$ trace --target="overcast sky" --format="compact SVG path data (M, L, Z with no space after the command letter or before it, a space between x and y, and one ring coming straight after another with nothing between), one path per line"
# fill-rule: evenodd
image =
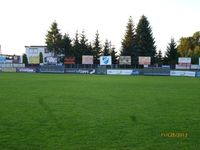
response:
M135 26L137 25L138 21L143 14L147 17L150 23L157 46L157 50L162 50L163 53L166 49L167 43L169 43L171 37L174 37L177 42L181 36L190 36L195 32L200 30L200 0L0 0L0 45L4 54L21 54L25 52L24 45L45 45L45 36L52 22L56 20L62 33L68 33L72 39L74 37L77 29L81 33L83 29L89 41L93 41L95 36L96 30L98 30L100 35L100 40L104 43L105 39L111 40L113 45L115 45L117 51L121 49L121 41L124 36L129 16L132 16Z

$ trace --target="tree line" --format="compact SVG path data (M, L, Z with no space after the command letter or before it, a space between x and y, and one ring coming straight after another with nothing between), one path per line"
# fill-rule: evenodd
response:
M179 45L175 41L172 37L166 48L164 57L161 50L156 50L155 40L153 36L153 32L147 17L142 15L136 27L135 26L133 20L131 16L129 17L124 36L121 42L121 48L120 53L116 53L115 46L107 39L106 39L102 46L100 39L99 34L97 29L94 40L91 42L89 42L83 30L81 33L76 32L73 39L67 34L62 35L58 26L57 22L55 21L51 24L50 28L46 35L45 42L49 51L54 53L55 56L74 57L77 64L82 64L82 55L92 55L94 58L94 63L99 65L99 56L105 56L112 55L112 64L116 64L120 55L123 56L131 56L131 61L133 66L138 66L138 56L151 56L151 64L157 64L158 66L165 65L171 65L173 68L178 62L178 57L192 57L192 62L197 63L200 56L200 32L196 32L192 37L184 37L180 38Z
M47 49L51 52L53 52L55 56L60 56L62 55L66 57L75 57L76 63L81 65L82 61L82 55L93 55L94 59L94 63L98 64L99 62L99 57L102 55L106 56L111 55L113 60L112 64L113 63L116 63L118 57L116 53L115 48L112 44L111 46L111 41L105 40L105 42L102 47L100 40L98 31L96 31L95 38L93 42L89 42L86 36L84 30L80 35L77 30L74 39L71 39L68 34L61 35L59 28L58 30L58 24L54 21L51 25L50 29L47 34L46 37L45 41L46 39Z

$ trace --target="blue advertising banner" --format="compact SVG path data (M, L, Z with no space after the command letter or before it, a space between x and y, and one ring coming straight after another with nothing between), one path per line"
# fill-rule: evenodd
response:
M200 71L199 71L197 72L196 73L196 77L200 77Z
M100 56L100 65L111 65L112 63L112 61L111 56Z
M4 56L0 55L0 63L5 63L6 61L6 56Z

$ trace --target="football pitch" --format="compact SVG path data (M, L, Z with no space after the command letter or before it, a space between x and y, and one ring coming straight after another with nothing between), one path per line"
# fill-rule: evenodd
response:
M119 150L194 150L200 148L200 79L187 77L169 77L147 76L117 76L95 75L45 74L10 73L0 73L0 150L25 150L29 149L54 150Z

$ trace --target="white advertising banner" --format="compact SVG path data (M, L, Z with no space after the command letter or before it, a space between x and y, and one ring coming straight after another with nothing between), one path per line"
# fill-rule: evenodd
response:
M87 55L83 55L82 58L82 64L93 64L93 56Z
M131 65L131 56L120 56L119 59L119 64L122 65Z
M178 59L178 63L181 64L182 63L191 64L191 58L189 57L179 57Z
M196 73L197 72L191 71L170 71L170 76L182 76L195 77Z
M50 64L57 64L57 57L53 57L49 56L50 57L45 57L45 63Z
M197 69L195 70L200 69L200 65L191 65L191 69Z
M151 63L151 57L149 57L139 56L139 65L150 65Z
M108 75L131 75L133 71L134 70L120 70L108 69L107 72Z
M100 56L100 65L111 65L112 63L112 61L111 56Z
M200 56L199 58L199 66L200 64Z
M190 64L186 65L187 64L183 65L176 64L175 68L178 69L190 69L191 67L191 65Z

